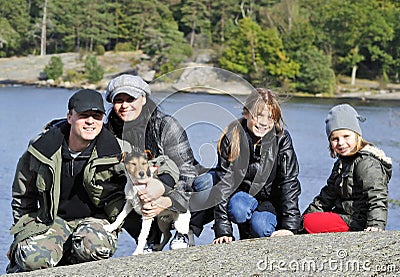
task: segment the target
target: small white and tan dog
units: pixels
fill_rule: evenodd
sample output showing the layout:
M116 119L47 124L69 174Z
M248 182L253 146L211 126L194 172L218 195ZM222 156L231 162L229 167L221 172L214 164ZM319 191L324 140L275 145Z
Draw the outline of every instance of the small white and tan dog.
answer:
M113 223L109 225L105 225L104 229L109 232L116 230L123 222L128 214L134 209L137 213L142 215L142 208L143 204L140 199L138 193L139 190L146 188L146 186L161 186L163 190L164 186L160 180L153 178L153 173L145 153L130 152L125 155L124 160L127 176L127 181L125 188L126 202L121 212ZM163 235L163 241L158 245L153 246L153 250L162 250L172 236L170 230L171 224L174 223L175 230L182 234L188 234L189 230L190 212L180 213L166 209L156 216L158 225ZM142 254L144 250L151 226L154 218L143 217L142 218L142 228L138 238L137 246L132 255Z

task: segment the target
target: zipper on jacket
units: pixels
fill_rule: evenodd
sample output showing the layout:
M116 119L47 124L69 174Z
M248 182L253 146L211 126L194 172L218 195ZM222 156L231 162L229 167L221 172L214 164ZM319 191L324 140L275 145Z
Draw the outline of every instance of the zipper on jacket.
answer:
M339 185L342 189L343 187L343 178L344 180L343 175L343 165L342 161L340 161L338 169L338 171L340 175L341 180Z
M285 175L287 175L287 159L285 153L282 158L282 164L283 170Z
M43 191L42 193L43 203L44 207L49 207L48 206L49 202L47 198L47 194L46 191ZM45 213L47 217L49 214L50 216L50 212L49 211ZM48 220L47 218L46 220ZM45 208L46 209L48 208Z
M74 174L74 160L76 159L72 159L71 162L71 175L73 178Z

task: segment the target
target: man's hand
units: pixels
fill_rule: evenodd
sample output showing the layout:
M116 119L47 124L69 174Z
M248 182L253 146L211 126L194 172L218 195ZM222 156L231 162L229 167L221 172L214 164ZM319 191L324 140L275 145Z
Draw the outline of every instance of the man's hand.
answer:
M233 241L233 237L227 236L224 236L220 237L216 239L214 239L213 244L216 244L229 243Z
M147 217L148 218L152 218L156 216L166 209L172 206L172 202L170 198L162 196L157 199L153 201L149 202L143 204L142 210L143 216Z

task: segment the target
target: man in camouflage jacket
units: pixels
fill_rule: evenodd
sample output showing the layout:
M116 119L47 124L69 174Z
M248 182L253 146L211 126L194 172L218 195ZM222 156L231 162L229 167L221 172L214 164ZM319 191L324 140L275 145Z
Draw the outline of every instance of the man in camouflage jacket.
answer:
M69 100L67 119L49 125L40 136L32 141L18 163L12 189L12 206L14 222L11 232L15 237L8 253L10 263L7 268L7 273L26 271L94 260L107 259L114 254L117 244L116 234L107 233L102 227L114 219L124 204L125 199L123 190L126 180L121 161L121 150L114 136L103 126L104 108L102 96L96 91L83 89L76 92Z

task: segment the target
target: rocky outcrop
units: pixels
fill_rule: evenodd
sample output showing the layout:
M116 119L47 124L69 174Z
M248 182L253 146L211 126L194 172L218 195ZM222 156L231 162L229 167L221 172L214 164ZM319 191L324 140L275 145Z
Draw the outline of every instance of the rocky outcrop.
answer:
M17 274L12 276L395 276L400 274L400 231L386 231L384 232L366 232L338 233L311 235L298 235L294 236L256 239L237 241L230 244L197 246L192 248L119 258L114 258L107 260Z
M240 76L229 71L204 64L189 64L189 66L183 69L180 77L174 85L174 88L178 90L191 92L204 91L213 93L230 94L249 94L253 87L253 86Z

